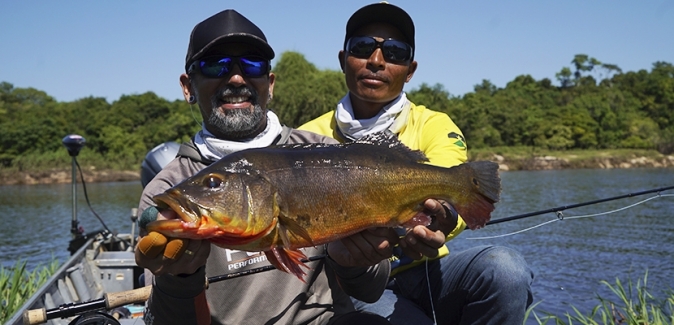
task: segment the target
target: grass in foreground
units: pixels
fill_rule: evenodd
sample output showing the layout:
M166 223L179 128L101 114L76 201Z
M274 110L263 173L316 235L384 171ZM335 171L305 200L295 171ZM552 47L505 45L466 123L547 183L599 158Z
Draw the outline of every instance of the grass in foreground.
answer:
M4 324L23 304L26 301L58 270L59 264L58 260L53 259L50 263L44 266L40 265L31 271L26 270L26 261L17 261L13 267L6 268L0 265L0 324Z
M618 301L616 302L597 296L600 304L593 308L589 315L584 315L573 306L574 315L568 313L562 317L555 316L544 312L546 316L538 316L534 310L535 304L527 312L527 318L533 315L536 321L540 324L570 325L575 324L596 325L600 324L651 325L674 325L674 291L670 291L664 301L657 301L647 290L647 272L642 282L638 280L635 287L631 280L627 284L627 290L618 278L613 285L606 281L600 281L605 285L615 294Z

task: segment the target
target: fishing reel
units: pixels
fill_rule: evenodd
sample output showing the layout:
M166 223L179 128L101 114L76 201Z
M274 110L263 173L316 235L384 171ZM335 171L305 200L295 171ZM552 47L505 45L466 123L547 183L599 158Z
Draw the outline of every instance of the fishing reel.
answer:
M112 316L108 314L101 312L89 312L91 313L86 313L79 316L69 323L68 325L120 325L120 323Z
M119 319L126 319L131 317L131 313L128 309L123 307L122 307L112 309L109 313L102 312L100 311L88 312L79 316L69 323L68 325L120 325Z

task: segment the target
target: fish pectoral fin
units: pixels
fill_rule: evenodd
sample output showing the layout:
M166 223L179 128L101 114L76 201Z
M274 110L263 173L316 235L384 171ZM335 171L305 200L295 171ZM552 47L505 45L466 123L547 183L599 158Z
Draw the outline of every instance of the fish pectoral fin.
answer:
M298 250L290 250L279 247L275 247L270 250L264 252L269 262L278 269L296 276L303 282L305 282L304 277L306 274L301 267L310 268L302 261L307 259L306 258L305 254Z
M293 247L290 236L303 239L311 245L301 245L303 246L315 246L311 237L305 228L301 226L295 221L280 214L279 219L279 231L281 239L285 247Z

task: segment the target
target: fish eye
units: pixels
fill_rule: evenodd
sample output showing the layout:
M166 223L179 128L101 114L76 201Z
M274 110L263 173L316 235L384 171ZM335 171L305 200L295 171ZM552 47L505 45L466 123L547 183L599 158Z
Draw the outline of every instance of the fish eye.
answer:
M222 183L222 179L214 175L209 175L204 179L203 183L206 187L213 188L219 188Z

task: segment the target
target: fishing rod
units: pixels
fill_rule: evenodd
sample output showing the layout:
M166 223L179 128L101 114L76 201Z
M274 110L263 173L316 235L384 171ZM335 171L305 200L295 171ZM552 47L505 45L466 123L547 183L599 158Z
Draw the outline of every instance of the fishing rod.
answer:
M23 324L28 325L42 324L51 319L71 317L103 309L108 310L134 303L141 303L147 301L150 295L152 286L146 286L141 288L113 293L107 293L101 298L86 302L76 303L67 303L51 309L42 308L25 311L23 315ZM261 267L233 273L209 277L208 276L206 285L234 278L263 272L275 269L274 265L266 265ZM327 256L323 254L310 257L301 261L304 263L323 259Z
M674 186L669 186L627 194L596 200L574 204L557 207L539 211L522 214L508 217L501 218L487 222L486 225L490 225L509 221L516 220L538 215L555 212L555 213L560 212L564 210L595 204L601 203L609 201L632 197L674 189Z

